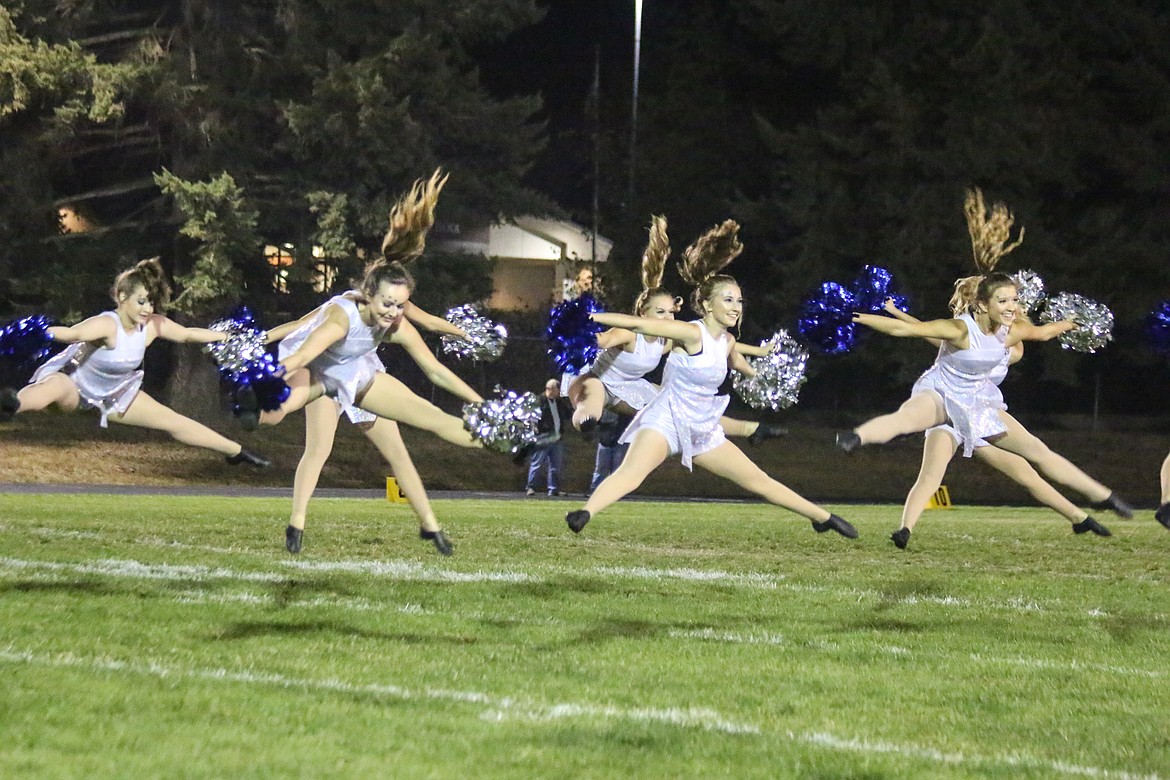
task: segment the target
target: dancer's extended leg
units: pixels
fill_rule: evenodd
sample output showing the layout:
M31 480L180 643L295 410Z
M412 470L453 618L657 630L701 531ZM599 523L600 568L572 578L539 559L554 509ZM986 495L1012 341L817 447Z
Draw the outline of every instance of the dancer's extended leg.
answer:
M999 416L1007 428L1007 432L988 440L995 446L1025 458L1050 479L1075 490L1081 493L1093 502L1102 502L1113 494L1109 488L1093 479L1065 458L1051 450L1046 444L1026 429L1007 412L1001 411Z
M948 465L957 447L957 442L950 434L942 430L934 430L927 436L924 445L919 475L907 496L902 512L901 528L912 530L927 506L930 499L940 487Z
M110 414L109 419L123 424L163 431L184 444L209 449L230 456L238 455L242 449L242 445L227 438L202 424L184 416L161 404L144 392L140 391L123 414Z
M451 443L467 448L481 448L482 444L471 436L470 432L465 429L461 418L443 412L440 408L418 396L399 380L387 374L379 373L358 398L358 404L361 408L387 419L397 421L435 434Z
M946 414L941 398L933 391L928 390L914 395L904 403L896 412L874 418L856 428L855 432L860 439L860 444L872 444L885 443L898 436L927 430L946 421Z
M648 428L638 431L621 465L599 484L586 503L583 509L594 515L639 487L648 475L669 456L669 448L666 438L657 431Z
M771 477L745 455L735 444L726 441L718 447L692 459L695 464L716 475L729 480L773 504L794 512L813 521L825 521L832 515L829 511L813 503Z

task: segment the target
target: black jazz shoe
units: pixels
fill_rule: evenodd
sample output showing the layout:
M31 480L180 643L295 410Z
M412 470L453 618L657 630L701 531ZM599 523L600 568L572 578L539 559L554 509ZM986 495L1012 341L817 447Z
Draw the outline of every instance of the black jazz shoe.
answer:
M1133 517L1134 513L1134 509L1129 503L1117 496L1116 492L1111 492L1104 500L1091 504L1092 508L1099 510L1111 510L1122 518L1129 519Z
M578 510L567 513L566 518L566 522L569 528L575 533L579 533L591 519L591 513L586 510Z
M822 522L812 521L812 526L817 533L823 533L832 530L848 538L858 538L858 532L852 525L842 518L832 513L829 518Z
M768 439L786 436L789 433L787 428L777 423L772 423L760 422L757 428L748 438L749 445L757 446Z
M233 466L243 464L259 468L268 468L271 464L270 460L257 453L252 452L243 447L240 452L233 456L226 456L226 462Z
M301 551L303 535L303 529L299 529L289 524L286 529L286 547L289 553L297 554Z
M836 447L846 454L853 454L862 444L860 436L854 431L837 432L835 441Z
M419 538L423 540L431 541L439 553L444 556L451 556L453 553L453 546L445 534L443 530L429 531L420 528L419 534Z
M898 549L906 549L911 533L910 528L901 528L892 534L891 534L890 538Z
M1109 529L1099 523L1091 516L1087 516L1085 519L1072 525L1072 529L1075 534L1082 534L1090 532L1103 537L1108 537L1112 535Z
M1169 530L1170 530L1170 503L1164 503L1155 511L1155 517L1158 522Z
M20 403L18 396L17 391L11 388L4 388L0 390L0 422L7 422L11 420L19 409Z
M587 418L580 424L580 432L586 441L593 441L597 432L598 424L598 420L595 418Z

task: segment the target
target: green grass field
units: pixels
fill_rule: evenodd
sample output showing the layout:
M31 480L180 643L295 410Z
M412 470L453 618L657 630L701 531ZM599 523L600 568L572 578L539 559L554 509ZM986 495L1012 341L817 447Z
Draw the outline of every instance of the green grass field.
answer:
M436 506L458 549L448 560L419 540L409 507L372 500L317 500L299 558L282 549L287 500L76 495L0 495L0 734L0 777L851 777L1170 777L1170 535L1145 511L1132 521L1101 517L1116 533L1111 539L1074 537L1063 519L1042 510L987 507L928 512L904 553L886 539L899 517L893 506L836 506L863 534L857 541L813 533L806 521L764 505L625 502L596 518L579 538L566 531L562 517L575 502L439 501Z

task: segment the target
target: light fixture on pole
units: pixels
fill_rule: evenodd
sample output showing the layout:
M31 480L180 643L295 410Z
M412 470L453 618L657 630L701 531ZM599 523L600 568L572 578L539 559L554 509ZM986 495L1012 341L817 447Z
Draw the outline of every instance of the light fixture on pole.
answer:
M637 126L638 92L640 61L640 49L641 23L643 0L635 0L635 18L634 43L632 105L629 160L629 175L627 203L632 206L635 189L635 171Z

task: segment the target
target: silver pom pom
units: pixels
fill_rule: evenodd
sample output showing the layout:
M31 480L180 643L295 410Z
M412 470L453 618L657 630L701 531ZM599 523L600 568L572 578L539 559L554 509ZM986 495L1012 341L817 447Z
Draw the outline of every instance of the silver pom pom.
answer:
M1016 286L1020 304L1023 314L1027 315L1036 312L1045 298L1045 287L1042 278L1032 270L1020 270L1011 277Z
M467 340L446 335L441 338L444 353L453 354L462 359L483 362L492 362L501 357L507 341L508 334L504 324L495 323L480 314L478 306L474 304L466 304L449 309L444 318L467 333Z
M228 318L216 321L210 325L209 329L230 334L226 340L204 344L204 350L213 360L223 373L235 376L243 373L247 367L263 359L265 351L266 332L252 327L244 326L237 320Z
M737 372L733 375L733 387L743 400L755 409L770 409L774 411L789 407L797 403L800 388L806 381L806 367L809 353L784 330L780 330L767 342L772 346L766 355L749 360L756 372L755 377L748 377Z
M1063 347L1074 351L1092 353L1102 348L1111 340L1114 321L1113 313L1105 305L1076 294L1062 292L1048 299L1047 306L1041 317L1041 321L1046 323L1070 320L1077 323L1078 327L1059 336Z
M487 399L482 402L464 404L463 411L465 428L487 448L506 453L516 452L522 447L536 442L539 421L541 416L541 404L538 396L530 392L519 394L513 391L505 391L500 397Z

